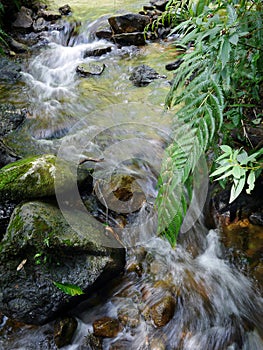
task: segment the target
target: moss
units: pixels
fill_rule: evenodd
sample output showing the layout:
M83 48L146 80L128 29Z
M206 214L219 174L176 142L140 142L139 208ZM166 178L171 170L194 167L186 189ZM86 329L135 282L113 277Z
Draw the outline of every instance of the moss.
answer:
M60 186L73 181L73 177L69 167L66 163L56 163L57 158L52 155L46 155L39 157L33 157L17 161L2 168L0 172L0 199L8 199L17 200L35 198L54 195L55 193L54 183L55 177L55 171L59 169L61 176Z

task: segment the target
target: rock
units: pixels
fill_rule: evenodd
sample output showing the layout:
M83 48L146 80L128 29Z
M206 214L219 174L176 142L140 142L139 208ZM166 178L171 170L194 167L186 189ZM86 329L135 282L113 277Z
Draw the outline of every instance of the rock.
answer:
M23 53L28 51L28 49L27 45L24 44L19 42L12 38L10 38L9 43L10 48L14 50L17 53Z
M5 233L12 213L15 208L16 205L14 203L7 201L8 202L0 203L0 240L2 240L3 236Z
M140 32L136 32L132 33L128 33L116 34L112 36L112 41L117 44L124 46L128 46L132 45L139 46L145 45L145 38L144 33Z
M100 65L98 64L94 65L94 64L81 63L83 64L78 65L76 69L76 71L80 76L85 77L96 75L101 75L103 72L106 66L105 64Z
M252 213L249 217L249 221L254 225L258 225L263 226L263 212L256 212Z
M176 303L174 298L171 296L166 296L152 306L150 308L150 315L156 327L162 327L166 325L173 317L175 310Z
M66 163L58 165L56 162L57 158L53 155L45 155L41 156L37 156L20 160L5 166L0 171L0 200L15 200L15 201L55 195L55 186L54 184L56 175L60 177L60 181L57 185L56 191L60 192L70 188L74 182L74 177L69 167Z
M20 65L12 61L7 59L8 58L2 57L0 55L0 81L3 81L9 83L16 83L21 77L21 69Z
M118 318L122 325L125 326L132 328L136 328L140 323L140 315L139 311L131 299L126 299L125 304L125 305L121 307L118 311Z
M22 6L20 10L17 15L16 20L12 23L12 27L16 30L23 32L28 32L31 30L33 22L32 15L32 10L29 9L23 6Z
M12 149L11 149L7 146L0 140L0 168L1 168L8 164L12 162L14 162L19 159L19 158Z
M112 46L106 46L104 47L103 47L95 49L89 49L84 52L84 58L93 56L98 57L103 55L109 52L111 52L112 48Z
M119 213L126 213L138 210L141 208L146 199L145 195L142 189L136 180L136 178L130 175L122 174L113 174L110 179L97 180L94 187L98 198L100 199L103 204L107 203L107 207Z
M134 68L130 77L129 80L131 80L135 86L145 86L152 82L154 80L160 78L164 78L164 76L160 76L154 69L148 66L143 64Z
M87 214L83 220L83 213L74 209L74 217L79 226L77 231L72 229L56 205L48 203L36 201L22 204L17 207L13 213L6 233L0 245L0 308L6 316L28 324L43 324L55 318L58 314L61 315L86 297L85 295L75 296L69 296L55 286L53 282L66 283L77 286L90 296L93 291L98 289L123 270L125 263L125 251L113 237L109 239L105 234L105 227ZM113 243L116 248L108 248Z
M146 26L146 25L150 23L150 18L147 16L136 14L129 13L124 15L111 17L108 20L111 27L114 33L115 34L130 33L139 32L143 32Z
M47 30L47 23L43 17L40 17L36 19L33 23L33 28L34 32L39 33L37 32L41 32Z
M170 63L165 66L166 70L170 71L178 69L183 62L184 61L183 59L179 59L174 62Z
M70 14L71 12L71 7L69 5L65 5L59 8L59 13L60 11L61 15L65 16Z
M61 320L56 321L54 328L54 340L57 347L60 348L67 345L70 345L75 331L76 331L78 324L77 320L72 317L68 317Z
M6 103L8 104L0 104L0 137L2 137L15 130L21 125L26 118L27 112L25 109L18 109L14 107L16 106Z
M159 10L163 12L164 10L165 12L166 6L168 4L169 0L152 0L151 3Z
M101 337L97 337L93 335L95 334L89 333L86 337L86 342L87 346L89 346L88 348L84 347L83 346L83 350L103 350L103 339Z
M42 17L47 21L55 21L61 18L62 17L61 13L56 11L41 10L38 12L38 16L41 17Z
M120 322L116 319L108 317L104 317L102 318L94 321L93 324L93 331L95 336L99 337L108 338L115 338L121 329Z
M111 39L112 37L112 31L110 29L104 28L106 29L101 29L97 31L96 32L95 34L98 39Z

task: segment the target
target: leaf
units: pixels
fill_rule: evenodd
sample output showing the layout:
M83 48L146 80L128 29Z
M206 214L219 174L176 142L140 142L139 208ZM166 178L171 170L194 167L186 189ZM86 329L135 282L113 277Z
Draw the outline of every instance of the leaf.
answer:
M244 176L240 178L237 184L237 186L236 186L233 184L231 188L230 197L229 203L231 203L239 196L243 189L245 184L245 176Z
M234 165L230 164L229 165L220 167L211 174L210 173L210 177L213 177L219 175L223 173Z
M84 293L80 287L76 285L72 284L65 283L61 283L53 281L53 284L63 292L68 295L73 296L75 296L84 294Z
M227 24L229 25L233 25L237 20L237 14L234 7L229 5L227 6L228 18Z
M220 177L216 179L218 181L223 179L227 177L233 176L233 169L229 171L224 174Z
M229 42L234 45L236 46L239 40L239 36L236 32L235 34L231 35L229 39Z
M247 190L246 191L247 194L250 194L253 189L254 189L255 185L255 181L256 177L255 176L255 172L252 170L251 170L248 176L247 181L248 186L249 186Z
M222 151L230 155L230 153L231 155L233 151L231 147L227 145L221 145L220 147Z
M220 52L220 57L222 64L222 70L224 69L226 65L229 61L231 48L230 44L229 39L228 37L225 37L222 43L221 49Z
M241 169L239 165L235 165L233 168L233 175L236 179L240 179L241 175Z

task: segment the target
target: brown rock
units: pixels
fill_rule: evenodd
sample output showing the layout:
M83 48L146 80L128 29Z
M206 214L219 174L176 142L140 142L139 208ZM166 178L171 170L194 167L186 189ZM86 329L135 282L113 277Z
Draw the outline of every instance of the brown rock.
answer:
M61 18L62 16L60 12L44 10L40 10L38 14L40 16L44 18L45 20L50 21L57 20Z
M143 32L145 27L150 21L150 17L139 14L126 14L124 15L111 17L108 19L109 23L113 30L115 34L130 33L139 32Z
M113 41L117 44L124 46L134 45L137 46L145 45L145 37L143 32L136 32L132 33L129 33L115 34L112 38Z
M75 318L71 317L66 318L56 322L54 328L54 340L57 347L60 348L67 345L71 344L71 341L74 333L77 327L78 323Z
M118 320L113 318L108 317L104 317L102 318L94 321L93 324L94 335L97 337L109 338L113 338L117 336L117 335L121 329L121 326Z
M150 308L150 314L151 318L156 326L158 327L162 327L166 325L172 318L174 314L176 305L176 303L175 299L171 296L166 296L152 306Z

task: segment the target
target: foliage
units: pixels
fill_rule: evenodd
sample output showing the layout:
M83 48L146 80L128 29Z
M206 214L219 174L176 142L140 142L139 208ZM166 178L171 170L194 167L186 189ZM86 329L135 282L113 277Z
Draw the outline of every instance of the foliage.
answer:
M234 104L236 109L242 110L242 105L248 101L258 101L260 97L260 85L263 81L262 74L262 68L259 62L263 60L262 53L263 32L262 21L262 4L258 1L244 1L236 3L232 1L216 1L207 6L208 2L200 0L194 3L190 1L192 17L178 24L172 31L180 36L176 43L185 49L185 53L179 56L183 61L176 73L171 89L167 97L166 103L168 107L175 106L178 111L174 119L174 142L167 148L162 167L159 183L159 192L157 197L158 215L158 232L165 235L174 246L191 196L191 183L189 187L189 176L193 173L199 158L217 139L226 119L226 115L231 118L229 112ZM183 190L188 183L188 191ZM241 123L242 116L238 116Z
M261 174L263 166L262 158L263 152L263 148L260 150L249 155L245 150L241 149L234 150L229 145L223 145L220 147L223 152L221 156L216 159L216 163L218 164L218 168L210 175L211 177L220 176L215 179L218 181L225 181L226 179L230 179L232 184L231 188L230 195L229 203L233 202L240 194L244 188L247 183L247 187L246 191L249 195L254 188L255 184L256 178Z
M76 285L72 284L65 283L61 283L53 281L53 284L59 289L66 294L71 296L75 296L84 294L84 293L80 287Z

